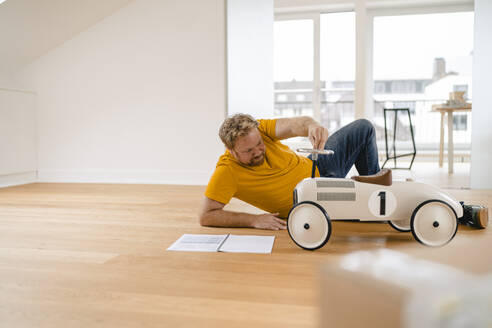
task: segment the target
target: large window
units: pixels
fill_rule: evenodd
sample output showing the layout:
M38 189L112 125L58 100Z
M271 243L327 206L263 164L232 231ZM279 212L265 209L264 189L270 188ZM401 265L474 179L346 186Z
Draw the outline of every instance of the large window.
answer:
M361 19L360 24L367 24L367 30L359 30L359 40L364 37L367 42L357 50L360 65L358 87L364 88L363 92L355 93L356 67L356 12L349 12L278 15L274 27L274 86L275 115L281 117L309 115L321 121L332 133L357 117L368 117L376 126L380 150L384 149L384 127L383 108L408 108L411 114L417 146L421 150L437 150L440 136L440 114L432 111L432 105L445 103L449 98L450 91L464 91L467 102L472 101L473 12L459 12L412 15L407 9L404 16L395 10L396 16L388 16L389 9L377 13L377 9L366 11L367 19ZM469 150L471 142L471 113L455 114L454 125L455 148ZM411 134L408 119L396 123L404 147L411 146ZM369 87L365 72L372 72L373 85ZM371 29L374 33L370 37L365 33ZM369 98L365 95L372 95L373 103Z
M375 112L374 120L381 131L383 126L383 108L410 108L418 149L436 149L440 131L440 113L431 112L432 105L445 103L449 98L449 93L455 91L464 91L468 101L472 99L472 84L473 26L473 12L374 17L374 24L373 68ZM471 141L471 114L460 114L454 119L455 129L454 137L457 148L469 149ZM408 130L408 120L399 122L400 128ZM379 132L378 136L382 139L385 135ZM401 133L403 137L408 137L409 133Z
M274 87L275 115L285 117L307 115L317 118L332 132L354 119L355 44L355 15L352 11L345 13L334 13L317 15L303 19L283 20L276 21L274 27Z

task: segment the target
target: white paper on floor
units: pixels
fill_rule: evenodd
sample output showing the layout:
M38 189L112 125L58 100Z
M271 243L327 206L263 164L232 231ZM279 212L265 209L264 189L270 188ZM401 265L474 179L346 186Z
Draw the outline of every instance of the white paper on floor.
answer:
M175 251L187 251L210 252L225 252L248 253L256 253L267 254L272 252L275 236L236 235L224 234L226 235L212 235L190 234L184 234L166 250Z

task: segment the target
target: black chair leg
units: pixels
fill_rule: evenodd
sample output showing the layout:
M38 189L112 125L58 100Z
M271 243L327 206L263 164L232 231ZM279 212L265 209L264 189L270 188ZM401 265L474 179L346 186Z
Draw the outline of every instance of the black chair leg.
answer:
M388 161L392 159L394 160L394 169L411 169L417 153L413 127L409 108L383 108L384 118L385 140L386 155L386 159L381 167L383 168ZM403 154L399 155L396 154L396 139L398 116L398 111L406 111L408 115L411 136L413 149L412 153ZM393 154L391 157L389 153L388 141L387 118L387 111L394 111L393 138L393 144L392 146L393 150ZM412 156L411 162L408 168L397 167L397 158L405 156Z

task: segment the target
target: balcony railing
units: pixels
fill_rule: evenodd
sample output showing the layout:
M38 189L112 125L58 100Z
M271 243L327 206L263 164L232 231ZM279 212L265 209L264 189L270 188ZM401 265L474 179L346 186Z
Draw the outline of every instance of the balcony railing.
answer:
M383 101L374 101L374 116L372 120L376 129L378 142L381 146L384 142L384 125L383 108L410 108L416 143L419 150L437 150L440 138L440 123L441 117L439 113L431 111L432 105L445 103L445 99L420 100L412 99L388 99ZM354 100L327 101L323 100L321 104L321 122L332 132L354 120ZM454 114L454 142L456 150L471 150L471 112L466 113ZM305 101L275 101L275 115L286 117L305 115L313 115L313 109L310 94L305 94ZM398 116L397 135L397 141L402 149L410 148L410 131L407 117ZM388 123L388 131L391 136L393 125ZM389 121L394 123L394 118L388 116ZM444 140L447 141L447 135Z

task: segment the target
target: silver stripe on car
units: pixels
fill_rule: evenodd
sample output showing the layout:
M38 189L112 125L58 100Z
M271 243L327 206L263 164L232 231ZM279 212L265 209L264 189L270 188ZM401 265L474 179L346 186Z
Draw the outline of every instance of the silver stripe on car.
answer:
M316 181L316 186L319 188L355 188L355 184L354 181L342 181L338 180L332 181L323 180L321 181Z
M317 195L317 201L355 201L356 199L356 195L355 193L325 192L318 192Z

